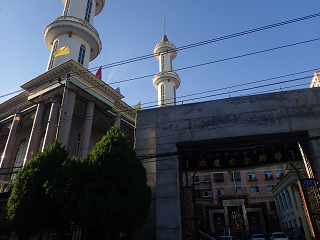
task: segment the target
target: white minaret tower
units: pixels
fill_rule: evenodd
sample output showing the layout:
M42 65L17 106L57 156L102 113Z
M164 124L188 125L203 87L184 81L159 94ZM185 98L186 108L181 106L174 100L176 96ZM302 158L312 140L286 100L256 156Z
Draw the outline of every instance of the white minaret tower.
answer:
M178 74L173 71L172 66L172 60L176 58L177 52L175 45L168 41L167 35L164 35L161 42L157 44L154 50L154 54L157 60L159 60L159 73L156 74L153 79L153 83L154 87L158 90L158 106L160 107L167 106L176 105L176 90L180 85L180 79Z
M47 46L51 51L47 69L48 70L70 59L72 59L80 64L85 68L88 69L89 62L96 58L99 54L102 47L99 35L96 29L92 25L94 20L94 16L101 12L105 4L105 0L61 0L64 6L63 16L57 18L52 23L48 25L44 33L44 39ZM69 47L71 54L60 56L55 58L54 53L57 49L66 45Z

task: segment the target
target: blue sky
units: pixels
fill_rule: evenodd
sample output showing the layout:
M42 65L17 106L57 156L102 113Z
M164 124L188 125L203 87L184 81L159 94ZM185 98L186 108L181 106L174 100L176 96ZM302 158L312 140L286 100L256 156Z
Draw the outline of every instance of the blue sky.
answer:
M204 0L165 0L161 1L149 0L123 0L111 1L107 0L104 9L94 20L94 27L98 30L102 43L102 53L89 64L89 69L115 62L153 53L155 45L160 42L163 35L163 18L166 18L166 34L169 40L178 47L288 20L320 12L320 1L283 0L273 1L246 1L226 0L222 1ZM182 83L177 91L177 104L212 100L248 94L253 94L268 90L278 91L280 87L284 90L308 87L315 69L320 69L320 40L282 49L179 71L177 71ZM0 96L20 89L20 85L43 73L46 69L50 53L43 40L43 33L47 25L56 18L62 15L63 5L60 0L29 1L21 0L2 1L0 3L0 23L1 42L0 67ZM179 51L172 68L177 69L236 56L308 40L319 38L320 16L312 19L299 22L186 50ZM152 77L116 84L111 83L157 73L159 69L158 61L154 58L103 70L101 79L115 88L120 87L125 102L132 106L142 100L142 107L156 106L157 93L152 84ZM230 88L236 85L285 75L308 70L307 73L266 82L269 83L293 79L299 77L310 77L304 80L241 92L230 92L240 88ZM226 90L190 96L189 95L221 88L229 88ZM9 98L1 97L0 103ZM217 96L206 97L217 93L222 93ZM261 84L246 86L247 87L257 86Z

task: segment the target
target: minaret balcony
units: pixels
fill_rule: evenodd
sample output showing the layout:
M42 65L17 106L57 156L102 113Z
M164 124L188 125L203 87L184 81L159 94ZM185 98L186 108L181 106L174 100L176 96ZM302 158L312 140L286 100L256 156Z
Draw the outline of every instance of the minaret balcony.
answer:
M60 35L65 34L69 34L70 31L86 40L90 45L91 49L90 60L91 61L96 58L99 54L102 48L101 40L97 31L91 24L81 19L75 17L67 16L61 16L56 19L49 24L45 30L44 35L44 39L47 46L51 51L54 40Z
M178 74L172 71L161 71L154 76L153 81L154 88L158 90L158 84L159 84L164 81L171 81L175 83L176 87L177 90L180 85L181 81Z
M166 41L165 42L161 42L157 44L154 50L154 54L157 60L159 60L159 57L161 53L166 52L171 53L172 57L172 61L177 55L177 51L175 45L173 43Z

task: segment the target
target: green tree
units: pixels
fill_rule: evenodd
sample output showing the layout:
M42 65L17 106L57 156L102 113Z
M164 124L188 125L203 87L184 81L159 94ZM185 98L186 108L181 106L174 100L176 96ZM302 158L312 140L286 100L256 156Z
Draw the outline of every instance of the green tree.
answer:
M19 171L15 180L14 186L7 205L7 218L12 227L13 232L15 232L20 239L30 239L30 237L36 235L39 230L41 231L51 229L60 229L65 223L70 225L70 221L63 212L68 212L66 203L69 198L69 194L68 189L65 185L66 179L65 172L63 169L63 164L67 159L67 151L56 140L55 143L43 151L45 152L40 152L32 159Z
M146 183L146 171L141 162L137 157L135 151L130 145L127 137L117 126L113 126L103 138L96 145L89 154L86 162L83 162L83 173L86 177L83 179L86 183L81 196L73 212L77 223L85 229L93 229L95 233L102 229L106 239L116 239L120 232L129 232L133 230L139 229L149 221L148 217L150 209L151 199L151 189Z

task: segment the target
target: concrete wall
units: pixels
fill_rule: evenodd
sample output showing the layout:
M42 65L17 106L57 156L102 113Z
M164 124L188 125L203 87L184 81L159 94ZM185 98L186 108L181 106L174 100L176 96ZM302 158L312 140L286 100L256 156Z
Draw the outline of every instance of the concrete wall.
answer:
M271 134L291 137L303 132L310 136L320 136L320 124L319 120L320 114L320 89L313 88L290 91L234 98L190 104L138 111L137 122L137 139L136 148L138 156L153 155L177 151L177 143L195 142L214 139L243 138L255 135L261 141ZM151 216L153 223L146 234L152 233L148 239L166 240L171 239L182 239L181 232L179 178L179 168L177 155L162 158L143 160L148 174L148 183L153 191L153 203L151 211ZM314 172L320 172L320 147L315 140L306 142L306 150L311 162Z

